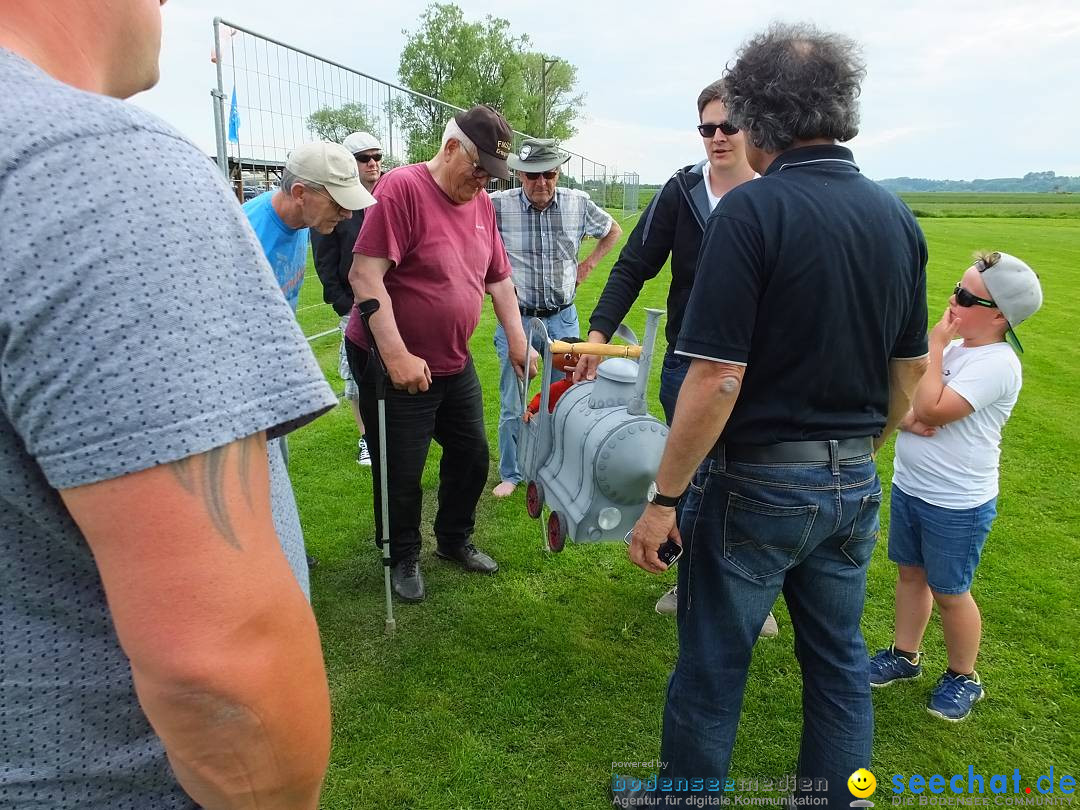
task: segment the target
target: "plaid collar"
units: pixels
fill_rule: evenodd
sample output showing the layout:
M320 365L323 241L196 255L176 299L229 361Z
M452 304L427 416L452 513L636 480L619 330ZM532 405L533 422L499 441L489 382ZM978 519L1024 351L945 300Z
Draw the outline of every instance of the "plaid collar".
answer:
M523 186L518 188L521 207L523 212L532 209L541 213L551 208L557 208L559 205L559 187L556 188L551 201L546 209L537 209L525 194Z

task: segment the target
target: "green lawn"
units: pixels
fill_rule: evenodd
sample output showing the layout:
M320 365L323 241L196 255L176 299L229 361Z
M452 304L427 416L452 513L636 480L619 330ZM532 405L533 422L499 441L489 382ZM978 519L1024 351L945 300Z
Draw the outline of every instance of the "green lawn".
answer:
M291 439L292 473L309 548L321 560L311 579L333 695L334 747L323 803L326 808L603 808L614 761L645 761L656 757L666 680L676 655L675 622L652 612L671 577L653 577L628 564L623 545L570 545L558 556L544 551L539 524L527 518L521 496L498 502L486 495L479 504L477 544L498 558L502 570L492 578L464 575L432 557L429 530L422 562L430 596L422 605L395 605L399 631L392 640L383 635L382 570L373 538L370 471L355 464L356 436L349 410L344 404ZM975 249L996 248L1019 254L1040 272L1046 296L1044 310L1019 329L1025 345L1025 387L1004 439L999 514L973 589L984 610L985 637L979 668L989 693L972 718L956 727L931 718L922 708L936 674L874 695L877 730L872 768L881 784L894 773L1010 773L1018 767L1029 785L1053 765L1057 774L1080 771L1080 672L1076 652L1080 566L1080 433L1075 420L1080 370L1080 219L939 218L923 221L931 252L929 295L932 322ZM732 769L735 778L778 778L793 771L800 724L800 680L783 603L777 609L781 635L756 647ZM891 639L894 569L881 542L872 561L864 632L872 648ZM495 320L489 305L471 344L485 391L494 486L498 372L491 343ZM337 318L321 301L317 276L311 272L302 293L300 317L307 335L333 328ZM579 311L586 320L617 250L579 291ZM316 339L312 346L336 389L337 336ZM930 671L945 667L936 618L925 642ZM428 527L434 504L438 450L433 449L424 481ZM648 285L638 304L664 307L664 274ZM881 476L889 482L891 445L879 457ZM641 335L645 315L639 307L628 320Z
M901 192L900 196L919 217L945 217L1080 218L1080 193L998 193L951 192Z

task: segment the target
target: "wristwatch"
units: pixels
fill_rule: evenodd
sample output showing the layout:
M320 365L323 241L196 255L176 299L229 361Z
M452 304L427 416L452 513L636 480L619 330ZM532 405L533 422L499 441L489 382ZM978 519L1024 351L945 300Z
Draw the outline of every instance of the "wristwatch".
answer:
M659 506L672 508L677 506L681 496L670 496L662 494L658 491L656 482L654 481L649 484L646 496L648 502Z

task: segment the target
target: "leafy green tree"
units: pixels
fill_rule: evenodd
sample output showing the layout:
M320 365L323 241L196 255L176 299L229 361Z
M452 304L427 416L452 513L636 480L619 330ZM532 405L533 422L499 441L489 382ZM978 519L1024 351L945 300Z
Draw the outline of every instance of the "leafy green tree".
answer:
M463 108L486 103L499 110L514 128L537 136L543 131L542 66L546 55L528 50L531 44L527 35L514 35L507 20L489 15L482 21L469 21L454 3L433 3L423 11L416 32L403 31L407 39L398 64L401 83L415 91ZM430 158L438 146L443 127L454 110L436 102L412 96L396 98L391 110L408 136L408 159L414 162ZM548 136L563 139L574 135L573 123L583 96L573 94L577 68L561 60L548 72Z
M544 102L544 92L545 82L543 76L544 62L554 60L553 56L536 52L522 53L522 68L527 102L524 106L522 119L516 128L539 137L552 137L562 140L573 136L576 130L573 124L583 103L584 95L574 93L577 82L577 67L560 59L548 68L546 82L546 110Z
M377 135L380 129L378 119L371 116L367 107L361 103L350 102L336 108L324 107L311 114L307 120L308 128L317 139L337 143L341 143L348 134L358 131L365 131Z

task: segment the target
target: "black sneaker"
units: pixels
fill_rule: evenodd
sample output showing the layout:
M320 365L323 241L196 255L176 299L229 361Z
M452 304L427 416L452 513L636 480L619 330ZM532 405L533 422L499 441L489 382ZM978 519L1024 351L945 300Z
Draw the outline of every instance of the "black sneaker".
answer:
M439 557L459 564L468 571L477 573L492 574L499 570L499 566L490 556L480 551L471 542L451 547L437 547L435 554Z
M396 595L405 602L421 602L426 596L424 583L420 569L418 557L407 557L394 564L391 571L391 584Z

